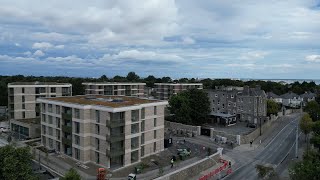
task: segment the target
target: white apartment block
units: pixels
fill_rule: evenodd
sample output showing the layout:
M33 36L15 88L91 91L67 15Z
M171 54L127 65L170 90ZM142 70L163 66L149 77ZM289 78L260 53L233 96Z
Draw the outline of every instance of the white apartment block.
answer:
M85 87L85 94L88 95L105 95L124 96L146 97L145 96L145 92L144 94L146 83L136 83L116 82L84 82L86 83L81 83L86 86Z
M11 126L12 131L19 132L23 135L28 136L35 133L30 133L29 125L36 126L37 122L35 119L40 117L40 107L38 103L36 103L36 99L42 97L49 97L72 96L72 85L68 83L43 82L15 82L8 84L8 115L11 123L10 128Z
M141 161L141 158L157 153L164 150L164 109L168 102L164 101L143 99L135 97L109 96L94 95L86 95L82 96L65 97L49 98L41 98L37 100L41 105L41 141L44 146L50 149L54 149L72 158L77 161L84 163L92 162L105 167L114 169L130 165Z
M175 95L180 92L189 89L203 89L203 84L201 83L155 83L155 87L154 89L156 94L156 98L162 100L168 100L173 95Z

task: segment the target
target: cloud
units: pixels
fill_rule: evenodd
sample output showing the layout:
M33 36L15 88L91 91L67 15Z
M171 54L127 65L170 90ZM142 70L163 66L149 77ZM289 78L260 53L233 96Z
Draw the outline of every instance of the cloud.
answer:
M102 58L102 59L107 60L127 60L146 61L171 61L175 62L183 60L183 58L177 55L173 54L167 54L159 53L151 51L147 51L131 50L124 50L126 51L122 51L117 54L109 55L111 54L105 54Z
M37 57L41 57L45 55L45 53L44 53L40 50L36 50L33 54L33 56Z
M33 54L29 51L27 51L23 53L23 55L30 56Z
M182 40L183 44L194 44L195 42L195 40L190 37L183 37Z
M45 42L36 42L38 43L34 43L32 46L32 49L46 49L44 50L54 47L51 43Z
M19 43L15 43L15 46L20 47L21 45Z
M58 45L54 47L57 49L64 49L65 46L63 45Z
M239 59L244 60L251 60L262 59L268 54L267 52L257 51L250 51L252 52L248 52L241 55Z
M313 54L315 55L309 55L305 57L305 60L308 62L320 62L320 55L319 55Z

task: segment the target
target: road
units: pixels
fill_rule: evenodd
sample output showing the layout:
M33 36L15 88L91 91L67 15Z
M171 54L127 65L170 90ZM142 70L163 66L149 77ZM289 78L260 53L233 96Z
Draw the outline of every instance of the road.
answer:
M246 158L247 162L235 170L233 173L223 179L233 180L231 179L242 180L253 180L258 179L257 173L255 167L258 164L264 165L268 164L273 166L275 168L279 166L281 162L285 160L290 151L294 151L294 147L296 134L296 127L300 118L299 114L294 116L292 116L292 120L282 129L278 132L275 132L276 134L273 139L264 146L263 146L261 150L257 150L257 152L252 152L250 156L254 158Z

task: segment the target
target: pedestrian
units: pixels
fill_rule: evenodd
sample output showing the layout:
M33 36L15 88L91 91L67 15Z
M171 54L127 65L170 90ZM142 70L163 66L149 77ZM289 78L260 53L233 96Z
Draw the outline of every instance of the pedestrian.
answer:
M253 141L250 141L250 147L252 147L252 145Z
M173 168L173 165L174 161L172 157L171 162L171 168Z
M185 138L184 136L184 138L184 145L186 141Z

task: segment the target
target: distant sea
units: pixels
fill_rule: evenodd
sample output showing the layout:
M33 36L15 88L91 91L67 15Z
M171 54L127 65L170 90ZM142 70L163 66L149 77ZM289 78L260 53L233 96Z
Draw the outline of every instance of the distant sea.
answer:
M280 82L284 84L290 84L298 81L300 83L305 82L303 81L308 82L312 82L312 81L316 83L318 86L320 83L320 79L238 79L244 81L256 80L267 81Z

